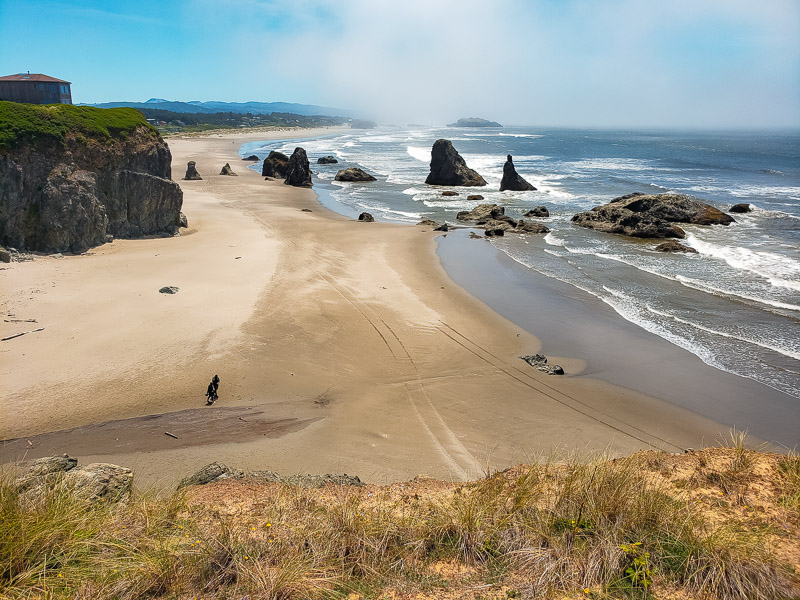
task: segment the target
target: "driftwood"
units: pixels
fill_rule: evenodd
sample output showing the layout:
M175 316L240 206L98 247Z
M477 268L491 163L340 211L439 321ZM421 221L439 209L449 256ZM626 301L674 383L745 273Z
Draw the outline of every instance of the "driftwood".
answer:
M165 432L167 431L163 432L168 436L175 439L179 439L178 436L175 435L169 432Z
M35 319L4 319L4 322L15 323L21 323L26 322L35 323L38 321Z
M38 332L44 330L44 328L38 328L36 329L19 333L6 337L0 339L0 341L7 341L15 338L20 337L29 333Z

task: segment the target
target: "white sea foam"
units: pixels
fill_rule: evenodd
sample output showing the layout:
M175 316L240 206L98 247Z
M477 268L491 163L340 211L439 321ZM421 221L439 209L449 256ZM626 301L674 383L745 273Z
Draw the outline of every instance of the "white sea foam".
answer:
M726 289L711 285L706 282L700 281L680 274L676 276L676 280L687 287L708 293L725 296L732 296L753 302L763 304L777 308L794 311L800 311L800 305L791 304L758 297L732 290Z
M720 245L703 240L691 234L686 239L686 244L696 249L699 253L709 255L722 260L735 269L746 271L771 280L795 282L800 283L800 262L786 256L772 252L760 251L755 251L744 247Z
M408 155L417 160L422 162L429 163L431 159L431 151L427 148L418 147L412 146L408 146L406 151Z
M566 245L566 241L554 235L552 231L548 232L543 238L546 243L550 245L563 247Z
M541 138L545 135L536 134L532 134L510 133L498 133L497 136L500 137L528 138L532 139Z

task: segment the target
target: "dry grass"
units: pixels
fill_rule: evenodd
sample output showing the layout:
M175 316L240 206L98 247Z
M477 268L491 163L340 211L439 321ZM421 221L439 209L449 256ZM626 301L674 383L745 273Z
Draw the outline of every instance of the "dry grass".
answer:
M267 598L282 599L305 598L657 598L775 599L799 597L800 533L797 516L798 457L757 453L741 445L678 456L649 452L618 460L578 461L522 466L463 485L426 480L367 488L329 487L317 490L251 481L226 481L172 495L143 494L127 504L89 506L61 487L31 501L21 498L7 478L0 486L0 598ZM708 473L735 471L735 490L724 491ZM759 511L749 504L757 494Z

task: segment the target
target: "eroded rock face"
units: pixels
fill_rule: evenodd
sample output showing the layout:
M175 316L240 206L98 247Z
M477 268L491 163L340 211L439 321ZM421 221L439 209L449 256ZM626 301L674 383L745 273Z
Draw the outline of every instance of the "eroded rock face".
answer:
M503 168L503 175L500 186L500 191L504 191L508 190L513 191L535 191L536 188L519 175L515 169L511 155L507 155L507 160Z
M334 178L336 181L351 182L367 182L376 181L376 178L368 173L359 168L349 168L338 171Z
M439 139L433 144L431 156L430 171L425 183L431 185L456 186L484 186L488 184L478 173L467 166L464 160L455 149L450 141L445 139Z
M310 167L306 152L302 147L297 147L292 154L287 163L286 168L286 175L285 184L297 187L312 187L312 183Z
M538 206L524 213L523 217L534 218L546 218L550 216L548 209L544 206Z
M196 161L189 161L187 164L187 169L184 177L182 178L185 180L203 180L196 168Z
M733 218L719 210L691 196L680 194L667 194L649 195L634 193L614 199L610 203L573 216L572 221L577 225L605 232L644 238L685 238L685 231L673 223L685 223L701 225L728 224L735 222Z
M237 175L232 169L229 163L226 163L221 170L220 175L232 176L236 176Z
M333 156L331 155L330 155L318 158L317 163L320 164L337 164L338 160Z
M178 231L183 195L180 186L171 180L171 154L165 142L149 128L141 126L127 136L100 141L68 135L63 142L44 139L21 145L0 154L0 245L30 251L79 253L113 238L127 238L157 234L172 235Z
M285 178L289 157L282 153L275 151L271 151L265 160L262 166L262 176L280 178Z

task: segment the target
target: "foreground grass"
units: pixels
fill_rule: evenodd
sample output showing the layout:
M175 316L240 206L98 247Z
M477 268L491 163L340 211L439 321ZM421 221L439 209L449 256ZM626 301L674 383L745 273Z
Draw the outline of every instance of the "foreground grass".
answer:
M20 497L9 479L0 484L0 598L32 598L424 598L677 598L770 599L799 597L797 567L800 562L797 458L758 453L742 448L709 450L681 456L649 452L618 460L580 461L519 467L462 485L428 480L362 488L329 487L319 490L251 481L226 481L170 495L143 494L126 504L89 506L59 486L37 498Z

